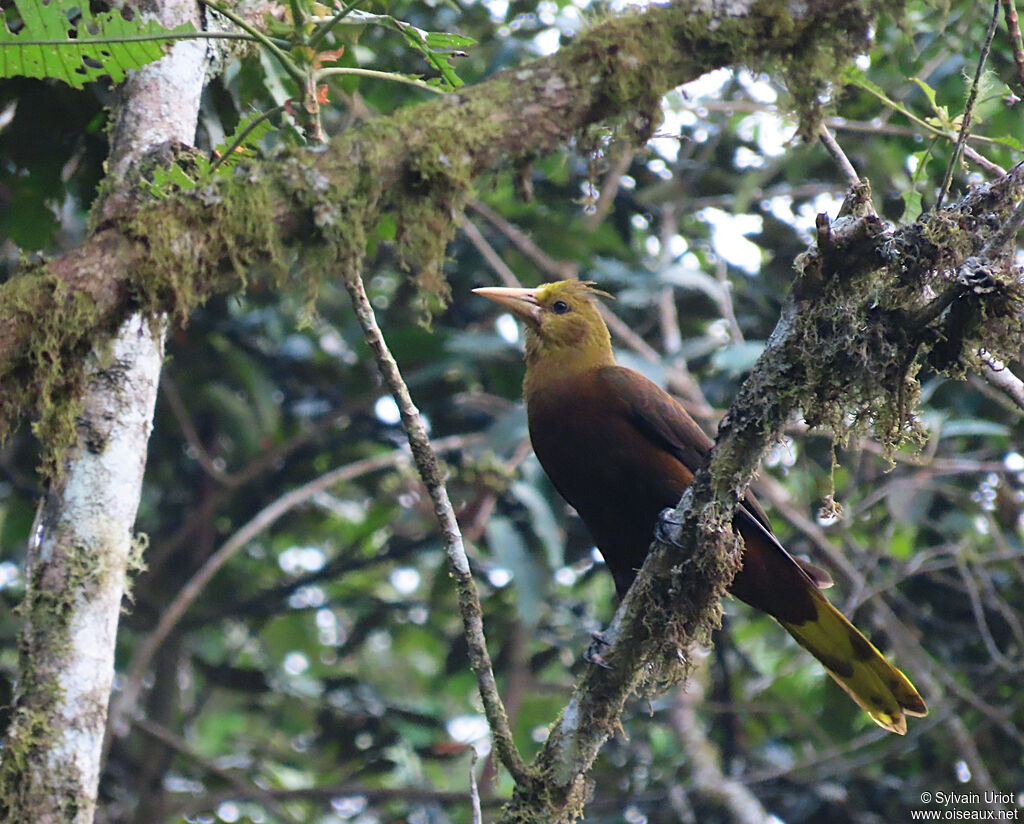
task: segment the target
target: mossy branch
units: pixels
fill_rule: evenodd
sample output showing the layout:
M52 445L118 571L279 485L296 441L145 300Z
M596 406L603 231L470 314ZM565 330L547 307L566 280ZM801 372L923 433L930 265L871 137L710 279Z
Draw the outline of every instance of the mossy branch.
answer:
M421 283L444 294L440 266L458 214L475 178L510 161L553 151L593 123L614 120L641 139L656 126L662 93L721 65L800 66L806 77L797 97L812 96L841 60L862 49L873 14L885 4L875 0L814 4L796 15L775 0L725 3L682 2L631 13L594 27L558 53L354 130L318 153L296 149L272 161L236 170L234 178L155 204L126 204L119 215L105 216L104 224L78 249L0 286L0 379L7 391L0 400L0 437L21 415L37 419L41 437L51 445L50 466L70 437L68 402L81 378L81 354L92 341L105 337L130 310L173 314L181 321L209 295L242 289L253 270L270 270L283 279L294 258L316 262L303 273L311 296L326 273L324 261L336 259L321 231L331 226L344 226L344 243L358 254L383 214L390 213L398 223L397 250L402 262L421 273ZM76 323L62 321L73 307Z

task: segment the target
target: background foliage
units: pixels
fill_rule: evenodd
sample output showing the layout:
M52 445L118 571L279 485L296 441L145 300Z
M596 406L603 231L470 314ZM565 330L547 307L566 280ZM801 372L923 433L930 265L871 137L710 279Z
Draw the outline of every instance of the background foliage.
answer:
M123 619L118 655L122 673L180 588L243 525L288 493L338 467L351 466L347 480L308 497L250 540L212 580L158 650L143 703L127 734L112 738L98 820L117 821L468 822L469 747L488 752L487 736L430 507L405 459L395 405L385 397L340 284L325 283L310 323L303 325L305 295L273 293L255 284L246 295L214 299L171 336L138 526L151 540ZM481 182L446 269L454 298L426 325L416 293L394 259L386 224L371 242L367 285L386 334L435 438L446 439L450 482L482 590L488 637L521 748L534 749L567 696L581 651L613 610L613 585L579 523L543 477L526 441L516 325L468 290L514 276L527 285L578 273L618 295L612 307L631 335L616 337L621 360L682 392L710 431L772 328L817 212L835 213L845 184L822 148L796 140L784 90L769 76L722 70L666 97L666 121L648 146L625 146L610 132ZM773 622L732 601L715 649L696 678L703 701L672 694L635 702L597 765L588 821L726 821L730 815L693 791L684 725L699 725L721 749L723 771L747 784L768 809L786 822L902 820L924 792L993 789L1024 794L1024 648L1022 519L1024 475L1019 411L977 377L958 382L921 375L928 440L919 455L901 454L892 469L869 442L839 448L833 473L831 439L795 423L766 465L758 488L789 548L830 566L838 581L832 597L909 671L933 709L903 740L877 730ZM960 112L989 16L976 2L912 4L902 21L882 20L873 49L834 91L830 125L890 220L931 205L952 146L880 100L870 84L924 122L946 129ZM0 277L10 277L22 255L70 248L78 242L103 169L110 90L99 82L80 92L47 81L16 79L0 83ZM428 31L455 32L478 41L454 66L467 83L550 50L608 10L582 2L492 2L365 6ZM23 430L0 449L0 685L7 692L14 673L23 552L39 493L32 433ZM242 118L284 103L291 92L278 67L255 51L231 65L204 95L199 147L220 145ZM998 31L974 130L1012 145L972 144L1004 167L1019 159L1011 140L1021 132L1020 88L1005 30ZM352 76L332 79L323 121L330 136L427 96L418 88ZM434 68L392 28L348 25L337 35L342 64L432 77ZM485 801L508 795L508 780L485 757L477 767ZM266 151L300 134L286 119L262 141ZM846 517L832 522L816 516L832 487ZM987 176L972 162L954 176L954 192Z

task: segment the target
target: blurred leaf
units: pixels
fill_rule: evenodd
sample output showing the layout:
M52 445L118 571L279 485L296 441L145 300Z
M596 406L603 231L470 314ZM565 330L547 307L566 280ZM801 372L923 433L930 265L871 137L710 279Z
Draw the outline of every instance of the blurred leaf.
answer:
M917 77L910 78L925 94L933 111L937 112L939 108L937 103L935 90L923 80Z
M486 531L488 545L494 554L497 563L512 572L517 604L517 616L526 626L534 626L539 621L543 596L545 575L541 567L531 555L525 542L510 520L501 516L495 516L488 520Z
M520 482L514 482L509 489L510 493L526 507L531 517L531 526L544 547L549 567L555 569L563 564L563 536L548 502L540 493L536 487Z
M903 214L900 219L902 223L912 223L920 216L922 209L922 195L916 187L923 180L927 180L927 167L932 155L933 143L926 149L915 153L911 156L916 159L916 167L912 176L912 188L906 191L903 195L905 205Z
M961 436L1008 436L1011 432L1006 425L997 423L993 421L980 419L960 419L945 421L942 425L939 434L939 438L945 438Z
M59 226L57 218L53 211L36 191L18 186L14 191L9 213L5 221L10 239L15 243L28 250L40 250L46 248L52 243Z
M714 368L732 376L738 376L750 370L762 353L765 345L763 341L748 341L737 344L731 344L716 351L712 356L712 364Z
M891 556L900 560L907 560L912 556L916 549L916 540L918 536L917 530L911 525L895 529L887 545L888 552Z

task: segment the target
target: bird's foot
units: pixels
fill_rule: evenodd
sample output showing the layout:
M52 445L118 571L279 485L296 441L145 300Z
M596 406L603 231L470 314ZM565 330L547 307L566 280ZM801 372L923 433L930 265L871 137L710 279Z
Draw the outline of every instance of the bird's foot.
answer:
M659 541L681 549L685 548L682 539L682 521L677 518L674 509L666 508L661 511L655 525L655 538Z
M606 637L599 632L593 632L591 635L592 640L590 644L583 654L583 659L587 662L608 670L614 669L603 658L602 651L610 647L611 644Z

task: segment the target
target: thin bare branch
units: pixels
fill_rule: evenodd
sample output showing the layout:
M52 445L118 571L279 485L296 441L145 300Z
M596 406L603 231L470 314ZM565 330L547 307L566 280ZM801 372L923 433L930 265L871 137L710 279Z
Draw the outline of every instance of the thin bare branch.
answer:
M854 187L861 185L861 178L843 150L825 124L820 127L819 140L836 162L838 167L843 171L849 186Z
M464 215L460 226L466 236L483 257L505 286L514 288L522 285L515 274L486 239L474 222Z
M934 209L940 209L949 189L955 169L959 163L972 123L974 106L977 98L984 66L990 51L998 19L1001 0L995 0L989 25L979 57L975 75L970 90L963 114L960 129L953 153L946 168Z
M470 569L459 526L446 489L435 452L432 448L423 422L380 329L363 284L358 264L349 263L344 278L355 312L384 381L398 406L416 467L429 493L441 531L450 570L457 586L465 636L469 649L471 667L474 672L495 747L503 764L519 785L528 787L532 782L532 773L517 750L510 728L507 715L498 692L484 633L479 597Z
M485 203L478 200L469 202L469 207L481 215L505 235L508 239L521 253L532 261L550 279L575 279L578 275L575 264L570 261L557 261L540 248L529 236L513 223L505 218Z
M475 749L472 749L472 754L469 772L470 793L473 824L483 824L481 801L475 773L475 768L477 763L478 757Z
M1014 0L1002 0L1005 21L1010 39L1020 87L1024 90L1024 40L1021 35L1018 16Z
M692 779L697 792L706 799L728 812L727 820L741 824L766 824L769 820L768 813L760 802L746 785L729 777L723 773L720 754L704 730L695 708L704 702L704 682L707 677L706 667L701 666L698 671L693 673L685 686L677 690L671 712L672 726L687 756Z
M302 788L267 788L264 793L280 802L299 801L321 801L326 803L340 798L364 798L370 803L401 801L409 803L423 802L437 804L443 807L472 803L469 793L444 791L418 787L401 787L395 788L371 786L353 781L347 781L334 784ZM243 792L239 789L227 789L208 793L197 798L190 798L172 812L180 817L188 817L216 809L222 802L258 798L253 791ZM482 799L482 805L491 807L503 804L503 798Z
M635 151L631 145L622 146L617 162L602 183L599 197L593 211L584 218L584 228L591 232L596 230L607 216L610 211L617 193L621 179L627 172L635 155Z
M163 726L149 719L139 718L133 720L133 726L183 757L188 763L199 765L202 769L226 782L242 797L252 797L263 803L278 816L285 821L302 824L301 820L289 812L280 801L271 792L254 782L246 780L234 772L223 768L191 747L185 739Z
M830 117L822 121L824 126L837 131L846 131L912 137L921 135L921 129L908 126L901 126L875 121L858 121L840 117ZM774 105L742 100L730 101L703 100L683 105L692 111L755 112L762 112L775 115L781 118L785 115ZM1002 175L1006 172L1004 168L985 157L971 147L969 142L964 146L963 154L991 174ZM984 137L968 134L967 141L989 141ZM932 129L932 134L952 140L952 136ZM922 69L921 76L926 77L929 73ZM676 135L658 135L669 137Z
M981 356L984 365L982 371L983 376L988 383L999 390L1023 411L1024 409L1024 381L1018 378L1005 364L982 351Z
M203 470L219 483L230 486L238 485L239 480L225 472L210 455L202 443L197 432L175 382L165 372L161 379L161 386L163 397L167 402L175 419L178 423L186 442Z

